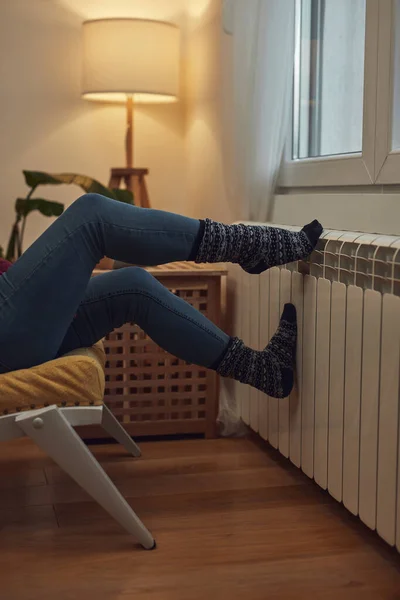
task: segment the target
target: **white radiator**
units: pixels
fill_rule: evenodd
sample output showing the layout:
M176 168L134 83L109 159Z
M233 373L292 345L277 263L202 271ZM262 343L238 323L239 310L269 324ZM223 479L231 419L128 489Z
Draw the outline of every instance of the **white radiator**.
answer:
M234 316L235 335L242 337L247 344L258 349L264 347L277 328L283 304L290 301L296 305L298 317L297 386L290 398L283 400L272 399L249 387L235 384L234 391L243 420L331 495L391 545L400 550L400 460L399 403L400 336L400 238L334 231L326 231L310 263L293 264L282 268L273 268L259 277L248 275L234 265L229 273L236 290Z

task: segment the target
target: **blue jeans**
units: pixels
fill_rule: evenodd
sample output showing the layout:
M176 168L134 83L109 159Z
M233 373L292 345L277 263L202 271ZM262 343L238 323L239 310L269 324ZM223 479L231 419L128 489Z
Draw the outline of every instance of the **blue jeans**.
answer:
M135 322L159 345L179 358L206 367L212 367L224 353L231 339L198 311L170 292L151 275L140 267L129 267L91 278L93 268L103 256L133 264L150 266L189 259L194 248L200 227L199 221L170 213L139 208L112 200L96 194L86 194L68 208L0 279L0 373L38 365L76 348L90 346L116 328L127 322Z

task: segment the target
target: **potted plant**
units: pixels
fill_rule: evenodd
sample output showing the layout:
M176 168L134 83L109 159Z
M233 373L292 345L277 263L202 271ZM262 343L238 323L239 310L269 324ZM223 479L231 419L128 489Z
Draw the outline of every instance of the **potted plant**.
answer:
M52 217L56 217L62 214L64 208L63 204L40 197L33 198L32 196L38 187L44 185L51 185L72 184L77 185L87 193L97 193L116 200L131 204L135 202L131 191L122 189L111 189L106 187L91 177L70 173L52 174L44 172L23 170L25 181L29 189L25 198L17 198L15 205L16 217L11 232L6 252L6 259L13 262L21 256L23 249L23 241L27 218L30 213L36 210L45 216ZM98 265L99 268L111 268L110 259L104 258Z

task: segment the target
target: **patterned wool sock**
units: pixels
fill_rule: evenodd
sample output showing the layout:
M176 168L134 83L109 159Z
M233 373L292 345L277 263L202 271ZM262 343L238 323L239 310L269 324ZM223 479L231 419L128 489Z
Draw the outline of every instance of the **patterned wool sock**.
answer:
M290 395L294 382L294 371L297 335L297 327L296 310L293 304L286 304L283 312L278 330L263 351L257 351L245 346L239 338L232 338L229 346L216 369L221 376L233 378L241 382L252 386L274 398L285 398Z
M247 273L258 274L272 267L304 259L308 257L316 246L323 229L320 223L316 220L306 226L299 232L293 232L273 227L246 225L226 225L207 219L201 223L198 246L195 251L195 261L199 263L230 262L239 264Z

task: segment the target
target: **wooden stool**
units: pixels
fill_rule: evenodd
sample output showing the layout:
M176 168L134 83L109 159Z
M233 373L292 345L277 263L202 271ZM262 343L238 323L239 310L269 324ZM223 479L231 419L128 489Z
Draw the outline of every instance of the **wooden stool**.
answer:
M121 185L122 182L124 182L127 190L131 191L134 196L134 205L144 208L150 208L149 196L148 194L145 176L149 173L148 169L131 168L126 167L124 168L112 168L109 184L109 188L113 189L114 188L118 189Z
M218 434L217 418L219 407L219 378L215 371L187 363L164 351L134 323L128 323L108 335L105 341L106 361L106 373L105 399L109 408L131 436L150 436L203 434L208 438L215 438ZM146 269L168 289L197 309L219 326L224 317L221 296L222 280L227 274L225 265L201 265L179 262ZM94 430L85 434L85 438L100 438L103 432ZM123 263L116 263L119 267L128 266ZM101 274L95 271L94 275Z

